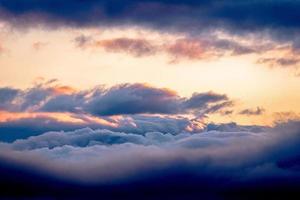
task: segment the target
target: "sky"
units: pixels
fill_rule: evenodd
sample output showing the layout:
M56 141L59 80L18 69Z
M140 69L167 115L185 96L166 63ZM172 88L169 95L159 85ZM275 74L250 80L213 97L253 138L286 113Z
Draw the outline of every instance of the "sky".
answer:
M246 189L243 194L253 190L253 195L259 195L259 190L268 188L267 194L272 195L277 187L283 195L287 190L291 195L299 187L300 124L300 0L217 0L142 0L87 0L0 0L0 165L0 173L4 178L0 186L17 187L22 195L50 196L54 193L69 196L68 191L58 189L64 187L81 195L87 192L92 196L107 190L103 197L116 198L124 195L130 199L146 197L139 190L148 192L152 198L155 193L167 196L182 198L186 196L192 199L199 193L205 199L233 198L237 190ZM15 175L15 170L23 171L18 179ZM113 193L121 186L126 188L117 194ZM185 175L187 179L186 187L182 185ZM8 190L4 195L17 195ZM38 188L33 180L40 181ZM13 186L19 178L18 186Z

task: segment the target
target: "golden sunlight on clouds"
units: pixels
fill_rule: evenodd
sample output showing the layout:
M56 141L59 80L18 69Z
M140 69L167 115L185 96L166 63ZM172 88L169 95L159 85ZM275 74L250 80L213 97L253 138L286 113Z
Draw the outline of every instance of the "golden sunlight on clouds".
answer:
M5 122L14 121L24 119L35 119L42 118L55 120L58 122L62 122L75 124L80 125L87 125L91 123L93 123L109 127L113 127L115 128L119 126L119 122L117 118L113 117L109 120L104 119L87 115L82 116L70 113L48 112L34 112L36 113L28 112L13 112L1 111L0 109L0 123Z
M219 121L225 120L246 123L250 122L262 124L270 124L269 115L274 112L292 111L300 113L300 78L293 76L292 70L285 68L270 69L264 64L256 62L261 58L255 53L239 56L234 53L214 59L200 59L209 56L198 43L191 41L169 46L165 52L152 54L148 56L134 56L120 51L116 53L100 48L83 49L76 46L75 38L81 35L92 36L97 41L102 41L101 45L116 45L109 39L116 38L143 38L161 44L167 43L171 44L184 36L175 35L134 28L118 29L89 29L77 30L69 29L52 31L39 29L28 30L27 34L20 34L16 31L4 30L11 33L1 34L1 40L5 41L3 48L8 49L8 53L0 57L0 85L26 88L38 77L42 77L46 80L56 78L64 85L70 85L80 89L85 89L100 84L105 84L109 86L120 83L133 83L137 82L148 83L154 86L171 88L184 96L191 96L194 91L213 91L226 94L236 100L236 109L251 108L260 106L266 109L268 114L260 116L219 116L213 116L212 120ZM187 59L181 59L175 62L170 62L170 56L166 51L181 55L183 50L190 55L185 55ZM68 94L74 92L73 88L66 86L57 88L55 92ZM143 43L137 43L138 47L143 47ZM223 38L227 36L219 33ZM245 40L240 43L247 43Z

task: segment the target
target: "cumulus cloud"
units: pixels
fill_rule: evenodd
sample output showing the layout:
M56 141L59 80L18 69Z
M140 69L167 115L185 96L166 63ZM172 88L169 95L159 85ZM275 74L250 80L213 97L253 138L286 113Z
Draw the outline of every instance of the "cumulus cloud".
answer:
M80 183L86 185L109 186L136 183L142 187L152 187L151 184L157 184L163 188L171 183L166 180L172 180L172 185L180 188L185 184L194 185L196 191L203 192L200 188L203 186L214 194L223 188L232 189L238 189L241 185L252 188L252 183L256 183L254 187L283 187L291 185L298 188L300 175L299 168L299 156L300 152L299 145L300 140L299 135L300 128L299 121L280 124L273 128L269 128L256 132L252 132L245 130L209 130L197 134L183 133L173 134L157 132L148 132L143 135L102 130L82 129L69 132L50 132L23 140L17 140L12 143L1 143L1 163L11 163L11 166L19 166L52 177L56 177L72 183ZM181 175L186 179L180 179Z

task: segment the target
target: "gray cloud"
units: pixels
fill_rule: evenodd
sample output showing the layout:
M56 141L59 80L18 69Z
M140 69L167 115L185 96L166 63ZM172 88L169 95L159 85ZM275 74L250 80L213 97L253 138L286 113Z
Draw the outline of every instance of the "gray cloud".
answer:
M60 121L59 119L49 116L39 115L32 117L29 116L25 118L10 119L6 121L0 122L0 141L12 142L18 139L22 139L41 134L50 131L70 131L82 128L89 127L95 129L108 129L114 131L129 133L139 134L143 135L148 132L157 132L175 134L181 132L192 132L201 131L203 127L199 126L200 127L195 126L190 130L186 130L187 126L192 126L193 122L186 118L178 118L151 116L135 115L115 118L107 117L97 118L101 120L91 120L88 116L80 114L76 115L74 114L70 117L82 121L81 123L77 122Z
M143 114L147 113L152 114L173 114L196 113L202 113L204 114L216 112L224 108L233 105L226 95L222 95L211 92L203 93L196 93L190 98L179 97L175 92L168 89L151 87L143 84L124 84L115 86L110 88L96 87L90 90L85 90L76 92L66 93L63 89L61 92L61 87L45 85L42 84L23 91L19 91L18 95L16 94L8 100L3 98L0 102L4 110L12 111L53 112L89 113L90 114L100 116L118 115L125 114ZM3 88L2 91L7 93L8 88Z
M5 109L9 110L12 109L13 106L12 105L13 103L12 102L18 94L20 92L19 90L7 87L5 88L0 88L0 109Z
M84 48L94 39L90 36L80 35L76 37L75 36L74 41L77 47Z
M265 109L260 107L255 108L257 109L245 109L239 112L240 115L260 115L264 113L265 111Z

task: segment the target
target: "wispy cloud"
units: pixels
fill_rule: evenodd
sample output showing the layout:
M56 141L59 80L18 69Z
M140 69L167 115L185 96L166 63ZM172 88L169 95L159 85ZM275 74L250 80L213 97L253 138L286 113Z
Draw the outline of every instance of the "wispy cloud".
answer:
M158 54L164 54L168 56L171 62L177 62L183 60L205 60L216 59L228 55L234 56L252 54L261 54L273 50L277 48L275 44L269 42L258 45L256 41L245 43L244 41L240 41L236 39L230 38L225 39L215 35L205 35L202 37L183 37L171 40L158 39L156 40L146 39L138 37L133 38L127 37L120 37L108 39L96 39L91 36L79 35L73 40L76 46L85 50L88 49L102 49L111 53L125 53L136 57L149 56L154 56Z
M245 109L239 112L240 115L262 115L265 111L265 109L260 107L255 108L257 109Z
M32 45L32 48L37 51L41 50L42 49L48 45L48 43L46 42L36 41L38 42L34 42Z

